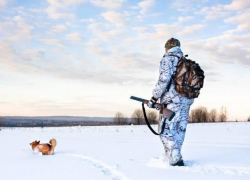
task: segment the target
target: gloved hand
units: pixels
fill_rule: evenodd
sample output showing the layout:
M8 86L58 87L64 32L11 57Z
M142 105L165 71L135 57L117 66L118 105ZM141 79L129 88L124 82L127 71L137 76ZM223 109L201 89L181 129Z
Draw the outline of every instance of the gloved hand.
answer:
M148 101L147 106L150 108L154 108L154 106L157 101L157 99L153 97Z

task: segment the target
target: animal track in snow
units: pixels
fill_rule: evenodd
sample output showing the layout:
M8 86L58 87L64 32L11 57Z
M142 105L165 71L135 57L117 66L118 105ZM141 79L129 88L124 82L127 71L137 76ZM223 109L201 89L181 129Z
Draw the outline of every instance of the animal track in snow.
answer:
M79 158L86 162L90 163L92 165L97 168L104 174L111 177L112 179L113 180L129 180L131 179L127 177L122 173L117 170L116 171L116 167L112 166L109 165L104 162L100 161L90 157L82 155L76 154L62 154L70 157Z

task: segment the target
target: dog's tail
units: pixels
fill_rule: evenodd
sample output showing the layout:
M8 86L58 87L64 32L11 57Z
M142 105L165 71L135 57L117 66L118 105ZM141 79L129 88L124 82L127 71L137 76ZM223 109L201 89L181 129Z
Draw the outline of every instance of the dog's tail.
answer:
M52 154L54 154L54 150L56 145L57 145L57 143L56 138L55 140L54 138L50 140L51 148Z

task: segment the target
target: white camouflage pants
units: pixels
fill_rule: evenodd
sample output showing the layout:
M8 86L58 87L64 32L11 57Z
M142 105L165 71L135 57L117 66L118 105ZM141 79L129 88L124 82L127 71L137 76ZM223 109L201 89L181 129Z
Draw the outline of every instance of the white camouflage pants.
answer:
M166 154L169 160L169 163L172 165L176 164L178 161L182 160L181 150L185 135L187 123L188 123L190 105L188 104L169 104L168 103L167 108L175 112L176 113L174 118L170 121L166 120L165 124L165 128L163 132L164 133L160 135L160 138L163 144L165 151ZM164 121L164 117L162 117L160 123L160 130Z

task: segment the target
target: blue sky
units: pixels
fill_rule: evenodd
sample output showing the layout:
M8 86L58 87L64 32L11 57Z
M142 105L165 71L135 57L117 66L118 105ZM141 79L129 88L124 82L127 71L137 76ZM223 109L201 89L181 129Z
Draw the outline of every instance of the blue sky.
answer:
M140 108L140 104L130 101L129 96L134 95L149 99L152 95L152 91L158 79L158 66L164 51L164 43L173 36L181 41L181 49L192 59L198 62L205 71L206 78L204 87L192 107L205 106L210 110L215 107L219 112L221 106L227 107L229 120L246 120L250 113L250 97L248 91L250 87L250 32L250 2L246 0L225 0L221 1L195 0L158 1L154 0L137 1L123 0L42 0L32 1L0 0L0 69L0 115L64 115L87 116L114 116L118 110L129 117L135 108Z

